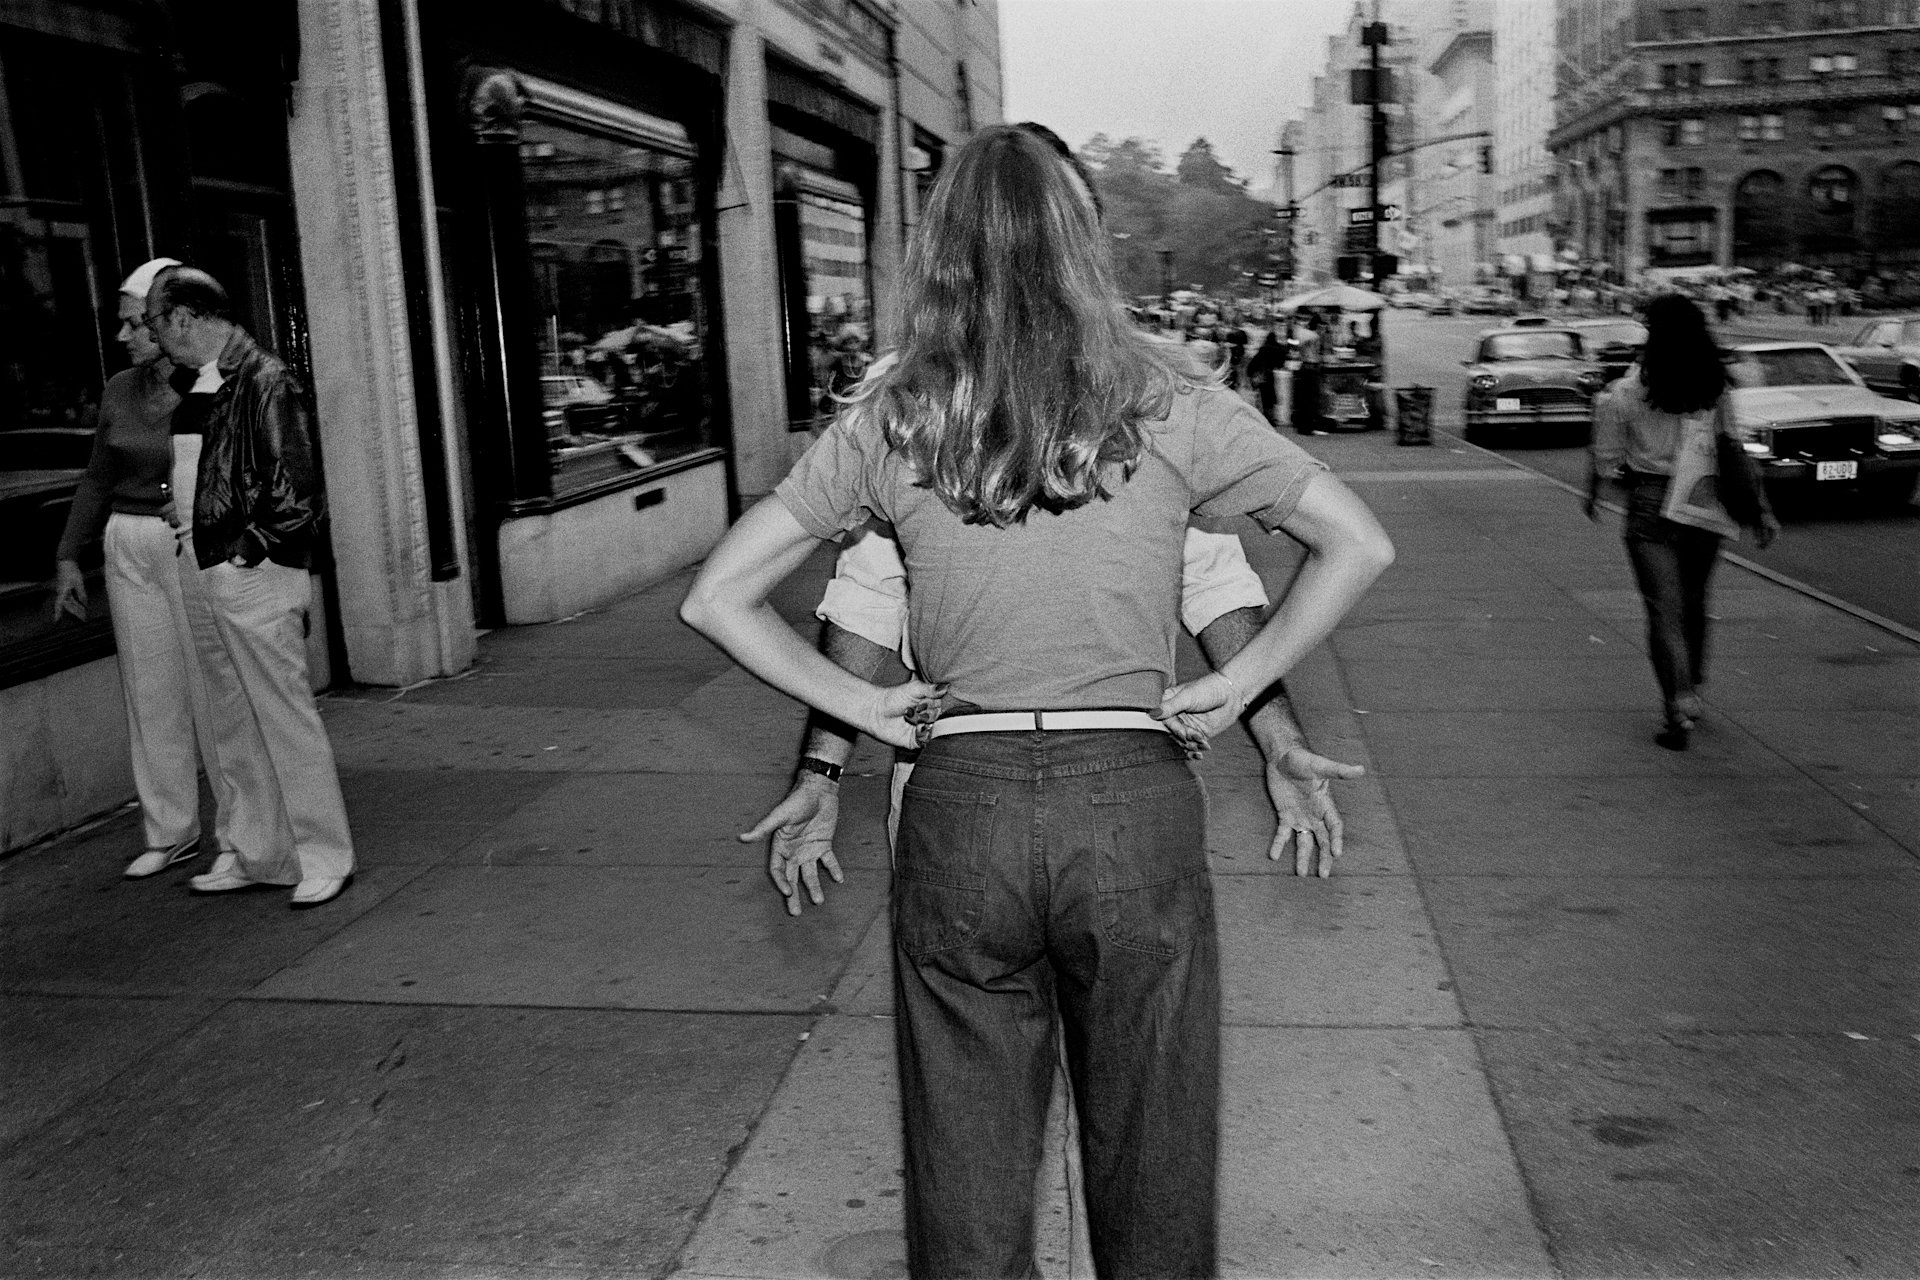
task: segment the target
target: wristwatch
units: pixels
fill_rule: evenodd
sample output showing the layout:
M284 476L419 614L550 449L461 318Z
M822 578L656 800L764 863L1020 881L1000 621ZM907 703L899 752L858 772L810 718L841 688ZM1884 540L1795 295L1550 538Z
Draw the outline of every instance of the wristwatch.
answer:
M813 756L805 756L800 760L798 768L802 772L810 772L819 774L831 782L837 783L842 776L843 766Z

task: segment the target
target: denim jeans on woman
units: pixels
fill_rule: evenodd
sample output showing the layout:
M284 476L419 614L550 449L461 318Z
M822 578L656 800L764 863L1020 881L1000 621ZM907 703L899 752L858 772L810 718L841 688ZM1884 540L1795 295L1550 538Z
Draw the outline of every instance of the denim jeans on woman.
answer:
M1642 476L1631 483L1624 537L1646 612L1649 653L1670 718L1675 712L1675 697L1693 694L1705 678L1708 588L1722 540L1719 534L1666 519L1661 513L1666 491L1665 476Z
M956 734L929 743L905 789L893 894L898 1042L905 1138L908 1263L916 1280L1035 1276L1033 1199L1061 1027L1079 1124L1094 1264L1101 1277L1210 1277L1215 1271L1215 1196L1219 1078L1219 974L1202 789L1175 742L1153 730Z

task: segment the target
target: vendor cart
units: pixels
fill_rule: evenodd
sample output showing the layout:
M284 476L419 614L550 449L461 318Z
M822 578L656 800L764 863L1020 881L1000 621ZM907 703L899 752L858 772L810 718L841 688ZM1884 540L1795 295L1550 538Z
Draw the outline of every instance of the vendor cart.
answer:
M1384 343L1381 322L1386 303L1380 295L1348 286L1334 286L1294 297L1281 304L1281 311L1289 317L1293 358L1292 424L1302 432L1384 429L1386 424Z

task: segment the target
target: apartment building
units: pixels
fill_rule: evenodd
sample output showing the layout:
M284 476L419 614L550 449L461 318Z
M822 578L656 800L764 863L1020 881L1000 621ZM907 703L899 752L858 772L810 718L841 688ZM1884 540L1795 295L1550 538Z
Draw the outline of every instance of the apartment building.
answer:
M1560 67L1557 121L1548 145L1559 166L1558 212L1575 250L1620 279L1713 266L1763 269L1791 262L1834 269L1851 278L1920 268L1920 0L1576 0L1560 0L1557 17Z

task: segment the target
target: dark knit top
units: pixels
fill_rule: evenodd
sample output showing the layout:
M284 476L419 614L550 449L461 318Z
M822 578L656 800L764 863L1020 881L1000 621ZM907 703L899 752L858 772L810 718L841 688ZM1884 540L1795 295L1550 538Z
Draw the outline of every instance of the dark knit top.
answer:
M75 492L56 558L77 561L80 550L100 536L111 513L158 516L168 500L172 466L171 418L180 398L153 365L126 369L112 377L104 387L90 461ZM159 361L158 370L171 369L165 361Z

